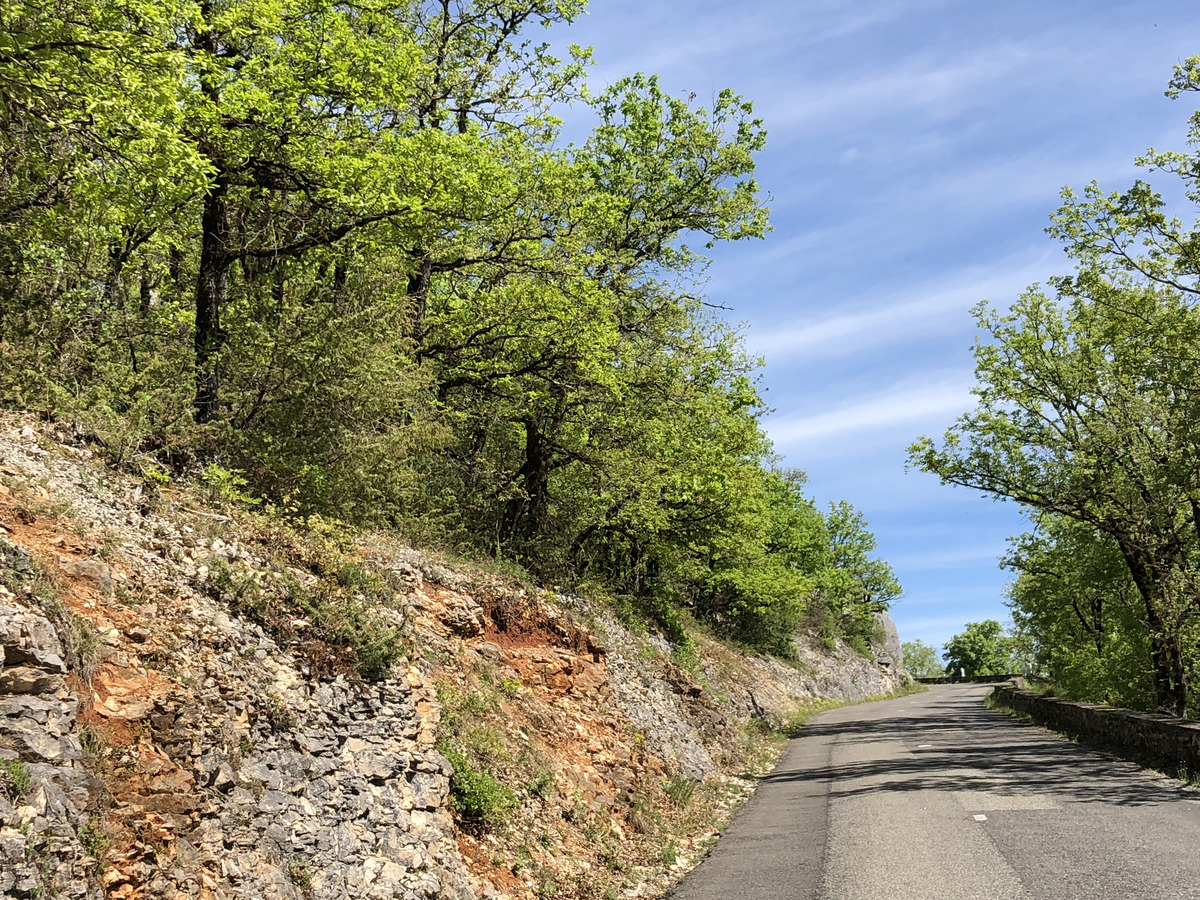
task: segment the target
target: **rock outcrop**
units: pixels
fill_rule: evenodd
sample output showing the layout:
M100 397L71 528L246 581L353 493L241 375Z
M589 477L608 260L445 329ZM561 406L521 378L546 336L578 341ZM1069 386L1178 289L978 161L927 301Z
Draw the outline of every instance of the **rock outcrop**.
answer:
M700 856L722 821L753 786L742 774L770 762L774 739L763 731L815 698L856 699L889 692L904 680L897 654L882 646L875 662L838 645L832 652L802 639L795 663L746 656L705 638L687 666L654 634L634 634L600 606L444 565L380 535L365 535L335 558L349 589L325 596L331 561L279 549L291 539L251 518L203 509L197 497L107 472L74 437L0 418L0 898L362 900L493 897L656 895ZM466 764L486 765L505 824L490 828L452 808L450 754ZM369 622L386 643L369 678L356 667L347 624L366 601L358 584L387 586Z

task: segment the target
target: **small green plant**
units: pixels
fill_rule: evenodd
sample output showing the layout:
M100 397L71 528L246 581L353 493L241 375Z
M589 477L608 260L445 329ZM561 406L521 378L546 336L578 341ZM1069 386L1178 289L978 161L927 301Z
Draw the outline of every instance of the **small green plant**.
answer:
M547 770L542 770L535 773L531 779L526 783L526 788L531 795L544 799L552 794L555 782L555 777L553 773Z
M478 759L486 764L496 764L507 760L509 755L504 735L500 730L494 727L484 725L469 729L462 738L463 746Z
M619 842L611 838L611 833L604 843L598 854L599 861L612 872L623 872L627 869L628 863L624 849Z
M327 574L310 587L289 576L262 583L253 570L241 563L230 564L217 555L207 560L209 574L204 587L210 595L229 604L234 611L261 624L285 643L294 637L294 623L299 613L312 625L309 637L318 639L304 642L305 652L315 669L329 667L331 660L343 660L351 664L363 680L373 681L387 676L396 662L405 654L406 644L398 628L386 622L374 607L391 605L393 596L384 583L357 564L339 564L334 557L323 557L312 562ZM339 653L337 648L347 648L350 653Z
M496 701L495 694L489 690L465 691L452 684L440 683L436 686L437 699L442 707L442 718L441 723L444 730L456 734L464 723L476 721L494 709Z
M276 732L285 732L293 730L296 724L294 715L281 696L273 692L267 695L267 702L263 710L263 715L271 726L272 730Z
M159 465L151 462L150 464L144 467L142 472L143 476L147 482L160 487L168 486L172 480L171 472Z
M662 816L651 801L643 794L638 792L632 798L628 815L628 819L634 832L638 834L651 834L656 833L663 823Z
M101 732L95 726L85 725L79 729L79 738L84 751L90 756L97 759L102 759L108 755L111 749Z
M517 804L515 794L488 772L474 769L462 753L448 747L440 750L455 769L450 781L450 791L453 807L463 821L475 826L490 829L502 825Z
M294 884L302 890L308 889L311 885L313 875L305 861L298 858L293 858L289 860L287 868L288 875Z
M111 528L104 528L95 543L97 551L102 559L111 560L124 543L124 538L119 530Z
M658 861L665 866L672 866L677 863L679 854L677 846L674 841L668 841L660 850L658 856Z
M525 869L530 867L533 861L532 855L529 849L526 845L522 845L518 850L516 858L510 868L511 873L515 876Z
M102 824L93 819L89 819L79 829L78 836L80 843L87 853L98 860L102 858L105 851L111 843L111 837L104 828Z
M686 807L691 801L697 785L696 781L682 777L678 777L668 780L663 786L664 792L674 805L681 808Z
M85 682L90 684L98 673L105 651L104 644L96 627L79 615L72 612L67 615L70 623L71 642L74 653L76 674Z
M206 488L213 499L222 500L249 505L257 505L262 501L243 491L249 483L239 470L227 469L214 462L210 462L205 468L199 479L200 484Z
M18 758L0 763L0 792L4 793L10 800L17 801L23 799L30 791L32 784L32 775L27 765Z

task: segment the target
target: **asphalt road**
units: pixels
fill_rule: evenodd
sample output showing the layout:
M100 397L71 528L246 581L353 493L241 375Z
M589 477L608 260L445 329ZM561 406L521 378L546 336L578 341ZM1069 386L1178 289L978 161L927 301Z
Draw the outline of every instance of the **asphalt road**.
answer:
M676 900L1200 900L1200 792L1160 775L1086 749L982 706L990 685L944 685L910 697L835 710L816 717L789 746L779 764L735 818L707 859L671 893Z

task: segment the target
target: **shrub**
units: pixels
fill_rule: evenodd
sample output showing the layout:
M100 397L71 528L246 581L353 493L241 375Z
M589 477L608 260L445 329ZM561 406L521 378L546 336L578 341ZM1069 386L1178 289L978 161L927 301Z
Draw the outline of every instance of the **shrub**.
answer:
M440 750L452 765L455 771L450 780L450 791L453 808L460 818L466 823L490 829L502 825L518 803L515 794L490 774L472 767L463 754L449 748Z

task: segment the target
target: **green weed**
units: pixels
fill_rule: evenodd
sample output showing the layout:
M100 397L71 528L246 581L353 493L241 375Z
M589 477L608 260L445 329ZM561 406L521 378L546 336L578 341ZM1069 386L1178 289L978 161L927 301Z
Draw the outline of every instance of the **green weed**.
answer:
M696 781L682 777L678 777L668 780L663 786L664 792L674 805L681 808L687 806L691 801L697 785Z
M0 791L12 801L18 801L27 796L32 786L32 774L27 765L19 759L0 762Z

